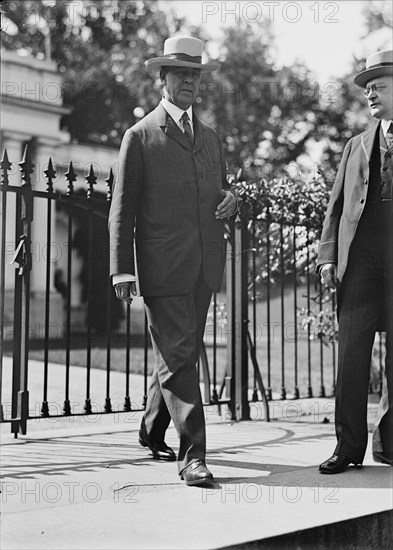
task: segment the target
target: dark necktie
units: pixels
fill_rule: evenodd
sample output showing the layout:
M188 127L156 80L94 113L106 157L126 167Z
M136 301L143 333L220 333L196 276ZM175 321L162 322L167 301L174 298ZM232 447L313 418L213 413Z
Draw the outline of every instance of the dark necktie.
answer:
M385 139L389 150L393 145L393 122L391 122L387 132Z
M188 114L186 113L188 112L184 112L181 118L184 131L184 133L192 145L194 144L194 137L192 132Z

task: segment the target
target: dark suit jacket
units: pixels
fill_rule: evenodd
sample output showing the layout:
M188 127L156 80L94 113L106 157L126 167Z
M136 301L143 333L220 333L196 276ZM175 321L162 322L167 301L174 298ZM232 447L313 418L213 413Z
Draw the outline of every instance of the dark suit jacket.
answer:
M333 263L337 265L337 274L338 282L341 283L347 266L350 247L355 235L366 202L370 172L370 162L374 141L379 131L380 123L377 123L363 133L350 139L345 147L330 199L323 227L317 262L317 271L324 263Z
M119 155L118 176L114 188L109 217L110 245L110 274L135 273L136 264L141 294L147 296L181 295L193 291L201 267L207 284L214 290L219 290L226 256L223 220L215 220L214 213L222 199L221 190L229 187L226 180L226 168L220 141L217 132L194 115L193 121L195 141L193 149L187 138L161 105L125 133ZM136 251L136 260L134 256L134 243Z

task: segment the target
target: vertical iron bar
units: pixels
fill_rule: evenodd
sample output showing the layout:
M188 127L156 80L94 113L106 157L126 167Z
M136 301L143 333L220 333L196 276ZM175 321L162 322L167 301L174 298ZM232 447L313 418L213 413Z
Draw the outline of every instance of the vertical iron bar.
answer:
M112 300L113 292L112 279L110 275L110 254L108 250L108 255L106 260L107 264L108 287L107 294L107 365L107 375L108 379L107 392L107 398L110 399L109 388L109 374L111 366L111 347L112 325ZM108 178L106 178L107 193L106 197L107 205L107 215L109 215L110 204L111 205L114 176L112 167L109 172ZM129 397L128 397L128 405L125 399L124 410L128 411L131 409ZM129 396L129 385L127 380L127 391L125 396Z
M107 293L106 297L107 307L106 334L106 395L104 409L106 413L112 412L112 408L110 394L110 384L111 362L111 319L112 315L111 302L112 293L111 282L110 278L108 276L107 285ZM109 270L108 259L110 258L106 258L106 262Z
M320 343L319 341L320 347L320 393L319 397L325 397L324 374L324 363L323 336L324 335L320 334ZM319 281L319 307L321 314L323 311L323 298L322 294L323 290L321 281L320 283Z
M310 317L311 310L310 279L310 251L309 230L309 226L307 225L306 245L307 265L307 316ZM313 397L312 387L311 380L311 327L309 322L307 328L307 336L308 366L308 397Z
M271 281L270 244L270 217L269 208L267 208L267 212L266 223L267 227L266 232L266 249L267 263L266 267L267 271L267 290L266 288L267 295L266 299L267 305L267 348L268 386L266 390L267 398L268 400L272 400L271 373L271 289L270 285Z
M237 234L238 240L239 262L236 263L237 270L236 281L236 316L238 323L238 334L239 338L236 338L236 367L237 371L236 380L236 406L238 409L238 420L248 420L250 417L250 411L248 399L248 342L247 340L248 330L248 255L249 239L247 223L243 218Z
M89 415L92 411L91 402L91 358L92 336L92 305L94 296L93 295L93 274L92 263L94 247L93 234L94 236L94 220L92 203L93 193L94 193L93 186L96 182L96 177L92 166L91 164L89 173L85 178L88 185L87 195L88 209L88 236L87 259L87 324L86 369L86 395L84 409L85 413ZM91 247L91 259L89 256L89 251Z
M143 407L147 406L146 405L147 399L148 386L147 388L148 365L148 341L149 335L148 322L147 317L145 312L144 334L144 386Z
M92 411L90 393L91 369L91 349L92 337L91 333L92 329L91 325L92 321L92 302L93 298L92 285L92 269L91 262L89 258L89 248L92 243L93 235L92 212L89 204L88 217L88 249L87 272L87 323L86 346L86 393L84 409L86 414L90 414Z
M285 276L284 253L284 243L283 226L283 222L281 219L280 224L280 298L281 320L281 399L286 399L285 376L285 319L284 296Z
M256 289L256 236L255 223L252 223L252 301L253 323L253 348L255 351L255 357L256 355L256 294L257 296ZM257 379L257 374L254 367L253 372L253 387L252 402L258 402ZM253 207L253 220L257 219L256 218L256 214L255 201Z
M21 329L20 348L21 352L20 357L20 381L17 406L18 425L18 429L22 434L26 434L27 422L29 413L28 370L29 328L30 304L30 277L32 264L31 259L31 225L33 217L34 202L30 175L34 170L28 146L26 145L23 158L19 164L22 175L20 214L22 237L24 241L22 260L18 262L20 265L17 276L20 281L20 313Z
M5 149L0 163L1 175L1 226L0 259L0 422L4 421L4 414L2 402L3 394L2 396L3 365L3 344L4 340L5 298L5 265L6 261L5 254L6 232L7 199L7 190L9 181L8 172L11 168L12 164L8 159L7 149Z
M21 368L22 313L21 313L23 293L22 284L22 277L18 275L18 271L16 268L14 278L14 307L13 340L13 358L12 381L12 391L11 418L17 418L18 414L18 394L20 390ZM21 210L21 197L19 193L16 194L15 215L15 250L17 249L19 236L22 234L22 226L20 214ZM17 438L19 431L19 425L17 420L11 423L11 432L14 433L14 437Z
M63 406L63 411L65 415L71 415L71 409L69 396L70 380L70 359L71 337L71 298L72 276L72 245L73 223L73 217L72 212L73 206L71 202L67 202L67 217L68 221L67 228L67 238L68 242L67 253L67 276L66 299L66 360L65 383L65 400Z
M47 191L48 195L46 199L47 201L47 235L46 239L47 245L46 268L45 308L45 323L44 346L44 375L43 398L41 409L41 414L44 418L49 416L48 393L48 374L49 352L49 330L50 308L50 294L51 262L51 250L52 228L52 199L51 195L53 192L53 179L57 173L53 169L52 161L49 157L48 169L44 172L47 177Z
M224 379L221 386L220 393L220 397L225 391L229 399L229 403L228 407L231 416L231 420L236 420L236 406L235 383L236 372L235 365L235 340L236 332L235 309L235 285L236 271L235 267L237 262L235 232L235 223L232 223L230 228L229 243L227 255L227 296L226 301L229 332L227 332L227 367Z
M294 398L299 399L300 394L298 384L298 334L297 319L298 307L297 292L298 288L297 281L297 246L296 231L297 227L295 223L293 230L293 274L294 296L294 380L295 384L294 389Z
M217 294L215 291L213 294L213 382L212 399L213 403L218 403L217 382Z
M131 411L130 390L130 341L131 319L131 305L127 303L126 306L126 372L125 370L126 378L126 384L125 399L123 407L123 411Z
M67 416L71 415L71 408L69 395L70 385L70 359L71 337L71 301L72 279L72 256L73 234L73 210L74 188L73 182L77 179L71 162L70 162L68 171L65 175L67 182L67 240L67 275L66 298L66 361L65 384L65 398L63 406L63 413Z
M44 350L44 373L43 396L43 400L41 408L41 415L45 417L49 416L48 395L47 396L48 388L48 367L49 345L49 328L50 302L49 298L50 286L50 280L51 244L51 222L52 224L51 210L52 206L50 196L47 199L47 241L46 274L45 305L45 317Z
M334 396L336 392L336 339L337 338L333 337L332 342L332 365L333 371L332 376L333 380L332 389L332 395ZM331 300L332 314L333 322L335 322L336 308L336 294L332 291Z

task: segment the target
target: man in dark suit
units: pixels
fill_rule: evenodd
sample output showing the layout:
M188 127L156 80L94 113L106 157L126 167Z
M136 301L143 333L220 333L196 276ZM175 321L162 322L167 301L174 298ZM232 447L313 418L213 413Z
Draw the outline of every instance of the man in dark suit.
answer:
M379 455L380 461L393 465L393 366L392 362L393 312L393 252L392 241L393 229L392 190L393 155L393 50L377 52L367 58L366 69L356 76L355 83L364 89L371 115L379 121L371 128L349 140L346 145L332 192L322 232L317 264L323 283L337 286L339 332L338 341L338 363L335 416L337 443L333 456L320 465L320 473L335 474L345 471L350 464L361 465L365 454L368 438L367 421L367 404L371 356L376 330L386 330L386 346L385 369L388 395L378 428L383 450Z
M163 97L157 108L125 133L120 150L118 176L114 189L109 218L111 257L111 273L117 297L130 303L136 292L136 272L146 309L156 362L139 435L140 444L150 449L154 458L164 460L176 460L174 452L164 441L166 430L172 418L179 437L178 468L180 477L189 485L200 485L211 482L214 478L205 463L206 444L205 421L196 366L212 293L219 290L226 258L224 232L224 220L236 212L236 195L231 191L226 179L226 167L220 140L215 130L200 120L191 108L199 91L202 71L214 71L219 65L202 63L202 42L196 38L177 36L164 41L164 56L148 60L146 66L159 70L163 88ZM134 262L134 243L136 254Z

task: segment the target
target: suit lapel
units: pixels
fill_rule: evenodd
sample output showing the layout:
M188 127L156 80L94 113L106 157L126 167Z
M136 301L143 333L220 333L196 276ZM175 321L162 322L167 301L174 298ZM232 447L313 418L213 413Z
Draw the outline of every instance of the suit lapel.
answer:
M191 150L192 147L188 139L181 130L176 123L172 118L167 112L161 104L156 107L157 117L158 124L168 137L173 140L186 149Z
M380 122L365 132L361 137L362 148L367 160L367 164L369 165L371 157L372 151L377 134L379 130Z

